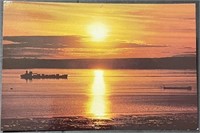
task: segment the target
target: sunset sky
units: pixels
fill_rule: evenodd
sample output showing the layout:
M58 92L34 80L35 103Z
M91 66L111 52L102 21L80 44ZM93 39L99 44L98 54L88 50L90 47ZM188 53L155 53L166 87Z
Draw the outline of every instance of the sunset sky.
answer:
M3 34L4 36L4 57L15 58L33 58L64 59L87 58L155 58L177 56L191 56L195 55L196 49L195 4L109 4L57 3L16 2L6 2L4 6Z

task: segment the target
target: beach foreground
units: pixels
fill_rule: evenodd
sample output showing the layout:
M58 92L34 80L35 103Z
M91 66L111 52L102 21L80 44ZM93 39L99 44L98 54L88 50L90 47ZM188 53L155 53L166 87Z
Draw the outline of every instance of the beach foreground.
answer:
M3 119L2 122L2 130L5 131L31 131L60 130L122 130L120 129L127 130L197 130L198 125L197 120L197 114L193 113L179 113L181 114L176 113L178 114L174 114L146 115L121 115L117 117L114 117L110 119L97 119L87 118L80 116L63 117L47 118L32 118L28 119L24 118L18 119Z

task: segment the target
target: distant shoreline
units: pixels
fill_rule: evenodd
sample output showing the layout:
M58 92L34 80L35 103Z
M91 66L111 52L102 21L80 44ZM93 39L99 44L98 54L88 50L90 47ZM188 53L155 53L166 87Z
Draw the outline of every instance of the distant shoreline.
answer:
M99 68L104 69L196 69L197 67L196 57L167 57L165 58L129 58L109 59L58 59L29 59L23 58L25 59L19 59L9 58L3 59L3 69L26 69L41 68L45 68L66 69L95 69Z

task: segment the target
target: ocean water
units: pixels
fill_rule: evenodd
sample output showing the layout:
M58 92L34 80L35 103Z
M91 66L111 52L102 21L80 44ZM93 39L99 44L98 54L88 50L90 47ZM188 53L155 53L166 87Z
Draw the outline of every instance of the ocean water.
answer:
M34 79L31 81L27 81L23 79L20 79L20 74L25 73L26 69L5 69L3 72L3 81L2 118L32 118L55 117L76 116L80 116L100 118L110 118L118 115L139 114L154 114L177 113L197 113L197 91L196 70L106 70L84 69L30 69L35 73L53 74L57 73L62 74L69 74L69 79ZM164 90L162 86L192 86L192 90Z

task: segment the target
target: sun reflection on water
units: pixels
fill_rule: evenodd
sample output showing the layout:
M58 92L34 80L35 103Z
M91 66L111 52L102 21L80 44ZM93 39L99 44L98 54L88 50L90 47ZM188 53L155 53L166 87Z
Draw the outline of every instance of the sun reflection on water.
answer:
M107 115L108 109L108 105L106 93L107 93L106 90L106 85L104 79L104 71L102 70L95 70L94 73L94 79L92 87L91 96L91 100L89 105L90 107L90 114L95 118L104 119L108 117Z
M93 84L92 89L93 90L92 94L96 96L101 96L105 95L105 88L104 75L104 71L100 70L95 70L94 73L94 77L95 75Z

